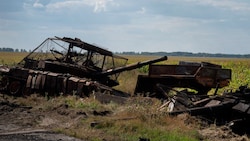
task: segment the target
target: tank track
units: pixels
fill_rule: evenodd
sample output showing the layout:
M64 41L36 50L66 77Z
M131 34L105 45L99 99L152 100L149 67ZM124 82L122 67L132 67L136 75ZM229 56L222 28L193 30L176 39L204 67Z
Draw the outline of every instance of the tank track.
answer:
M32 93L39 93L51 95L59 95L57 94L70 95L75 94L81 96L81 97L88 96L91 92L96 91L112 91L112 88L86 78L82 78L70 75L71 74L55 73L47 71L43 71L21 68L12 68L8 71L10 72L6 72L0 77L2 77L0 83L0 91L7 91L8 94L17 96L24 95L28 95Z

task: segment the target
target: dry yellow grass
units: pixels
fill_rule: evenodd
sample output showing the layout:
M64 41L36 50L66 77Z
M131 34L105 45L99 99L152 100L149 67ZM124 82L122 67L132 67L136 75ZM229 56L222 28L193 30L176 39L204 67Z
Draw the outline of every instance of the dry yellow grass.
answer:
M12 52L0 52L0 64L5 65L15 65L21 61L28 53L24 53L18 52L20 53Z

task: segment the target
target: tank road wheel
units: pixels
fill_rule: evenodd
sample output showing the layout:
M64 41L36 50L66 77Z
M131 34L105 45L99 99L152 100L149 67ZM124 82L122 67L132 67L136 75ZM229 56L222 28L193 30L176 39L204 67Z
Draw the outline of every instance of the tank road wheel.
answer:
M21 95L22 89L22 85L20 81L14 80L15 81L11 81L9 85L9 89L8 87L9 91L9 93L14 96L18 96Z
M9 86L9 81L7 77L3 77L1 81L0 82L0 91L4 91L7 90L8 84Z
M26 96L30 96L30 95L32 92L31 88L23 87L25 88L22 88L21 94L26 97Z

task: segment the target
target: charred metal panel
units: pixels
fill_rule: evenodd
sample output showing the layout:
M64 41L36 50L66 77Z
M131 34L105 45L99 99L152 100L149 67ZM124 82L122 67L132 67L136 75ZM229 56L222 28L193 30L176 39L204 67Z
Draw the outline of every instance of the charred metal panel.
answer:
M67 92L68 93L73 93L74 90L75 92L78 88L77 85L80 79L75 77L71 77L68 79Z
M194 75L199 67L197 66L193 66L177 65L150 65L149 68L149 75L158 75L162 76L171 75Z
M56 90L57 78L58 74L54 73L49 73L46 75L45 86L45 90L46 90L50 93L55 93L56 92L55 88Z
M205 107L209 107L218 105L222 102L218 100L213 100L209 101L206 105L203 106Z
M34 89L35 89L36 84L37 76L35 73L32 78L32 83L31 88Z
M82 96L87 95L89 94L84 94L84 88L86 85L86 80L84 79L80 79L78 82L77 87L77 91L78 95Z
M139 75L137 81L136 87L135 89L135 93L145 93L150 92L148 93L153 93L157 92L156 85L158 84L162 84L171 87L175 87L190 88L194 89L200 92L200 94L206 94L208 90L212 89L209 87L205 87L199 83L197 83L196 79L193 78L195 77L190 77L186 76L184 77L166 76L155 76Z
M232 107L232 109L237 110L243 112L247 112L248 108L249 110L250 105L249 104L241 103L241 102L236 105Z
M58 75L57 78L57 83L56 88L55 88L57 93L64 93L65 92L64 87L64 81L66 76L60 75Z
M27 69L17 68L14 68L10 69L10 73L9 71L11 78L13 78L21 80L26 80L29 74L29 70Z
M37 78L35 84L34 89L38 90L41 89L42 81L42 74L37 74Z
M27 88L31 88L32 80L32 75L30 74L27 79L26 86Z

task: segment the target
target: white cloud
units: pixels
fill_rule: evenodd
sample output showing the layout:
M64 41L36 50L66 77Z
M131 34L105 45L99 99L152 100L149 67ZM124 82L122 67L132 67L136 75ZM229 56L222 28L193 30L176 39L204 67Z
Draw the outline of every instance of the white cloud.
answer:
M45 6L43 4L39 3L39 0L37 0L33 5L34 8L43 8Z
M138 17L133 19L135 20L132 20L132 25L134 25L134 28L135 28L140 29L145 31L149 30L154 31L166 32L167 33L171 31L177 31L181 30L185 28L192 28L197 26L202 23L201 22L201 21L195 19L187 18L176 17L166 16L161 16L149 15L151 16L143 17Z
M136 12L140 14L145 14L146 10L146 9L147 8L143 7L138 11Z
M93 12L103 12L107 11L108 6L116 6L118 5L114 3L113 0L65 0L67 1L63 1L52 3L51 3L46 6L48 11L56 11L67 8L72 9L73 9L86 6L93 7Z
M107 6L106 8L106 6L108 2L113 1L111 0L96 0L95 5L94 12L97 12L106 11Z
M184 0L187 2L191 2L202 5L207 5L220 8L233 10L234 11L250 11L250 7L249 3L246 3L233 0Z
M56 11L60 9L69 8L70 8L84 4L82 3L84 2L77 0L74 0L70 1L63 1L52 3L51 3L46 6L49 11Z

